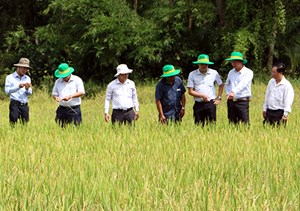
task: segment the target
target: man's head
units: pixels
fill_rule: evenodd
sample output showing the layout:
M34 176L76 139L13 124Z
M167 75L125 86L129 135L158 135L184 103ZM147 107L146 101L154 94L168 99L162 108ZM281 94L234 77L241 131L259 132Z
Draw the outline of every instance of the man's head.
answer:
M128 78L129 73L132 73L133 70L128 68L129 67L125 64L121 64L119 65L118 65L116 69L117 71L117 73L115 75L121 83L124 83Z
M205 72L207 71L208 65L213 64L215 63L210 61L209 60L209 56L206 54L200 54L198 57L197 61L195 61L192 63L198 65L200 72L204 73Z
M70 66L66 63L62 63L57 67L59 68L55 71L54 75L58 78L63 78L64 81L69 81L67 80L65 79L69 79L71 75L72 72L74 72L74 68L72 67L68 67Z
M30 60L26 58L22 58L19 61L19 63L13 65L17 67L18 67L17 70L18 75L21 76L25 75L31 67L29 66L30 62Z
M176 74L177 75L181 72L180 69L175 69L173 65L169 64L168 64L164 66L162 70L163 70L163 75L161 75L161 78L167 78L171 77L175 78Z
M234 68L239 71L240 70L241 70L245 63L246 65L247 61L247 60L243 58L243 54L239 52L232 52L230 57L224 60L229 61L230 61L233 68Z
M272 77L275 79L281 79L282 77L283 76L284 76L286 69L286 67L284 63L280 62L276 63L275 63L272 68Z

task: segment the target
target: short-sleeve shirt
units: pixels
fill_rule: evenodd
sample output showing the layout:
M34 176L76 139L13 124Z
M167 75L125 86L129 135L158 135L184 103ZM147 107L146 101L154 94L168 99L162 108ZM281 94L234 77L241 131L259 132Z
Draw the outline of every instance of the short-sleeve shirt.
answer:
M55 82L52 92L52 96L57 96L61 99L62 99L75 93L80 92L85 93L85 91L82 79L79 77L75 75L71 75L71 76L68 82L65 81L61 78L57 79ZM73 106L80 105L81 103L81 98L79 97L77 98L72 98L71 100L67 101L61 101L59 104L59 105L67 107L68 106Z
M180 77L176 76L175 77L174 83L173 85L169 84L165 78L161 79L158 83L156 87L155 95L155 99L160 101L162 105L163 112L166 117L170 117L176 115L180 112L181 108L181 99L182 95L186 92L186 90Z
M223 83L219 74L216 70L209 68L208 68L206 72L207 73L201 73L199 69L197 69L193 71L189 74L187 85L188 88L193 88L196 92L205 94L212 100L216 98L216 92L215 83L220 86ZM194 97L194 100L198 102L202 102L204 100L203 99L198 97Z

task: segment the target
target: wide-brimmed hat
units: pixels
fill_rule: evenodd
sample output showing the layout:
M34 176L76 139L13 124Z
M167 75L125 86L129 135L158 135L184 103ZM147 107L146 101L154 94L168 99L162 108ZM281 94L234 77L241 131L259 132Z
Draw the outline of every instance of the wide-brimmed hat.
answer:
M133 70L128 68L129 67L125 64L121 64L119 65L118 65L116 69L117 70L117 74L116 72L115 77L116 77L121 74L125 74L132 73Z
M62 63L57 67L59 68L55 71L54 75L58 78L64 78L68 76L73 72L74 72L74 68L72 67L68 67L70 66L66 63Z
M163 68L163 75L161 75L162 78L174 76L178 75L181 71L179 70L181 69L178 69L176 70L173 65L167 64L169 65L165 65Z
M198 57L197 61L194 61L193 64L205 64L209 65L210 64L214 64L214 62L209 61L209 56L206 54L200 54Z
M230 57L224 60L228 61L232 61L235 60L242 61L244 65L245 64L247 63L247 60L243 58L243 54L239 52L232 52Z
M30 64L30 60L27 58L22 58L18 61L20 62L16 64L14 64L14 66L19 67L24 67L32 69L29 65Z

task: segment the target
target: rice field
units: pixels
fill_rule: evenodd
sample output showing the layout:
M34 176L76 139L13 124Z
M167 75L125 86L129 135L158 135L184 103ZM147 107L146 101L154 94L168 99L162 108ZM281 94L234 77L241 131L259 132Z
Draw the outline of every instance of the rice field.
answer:
M300 210L300 131L298 127L300 123L299 89L298 83L293 83L295 91L295 99L292 111L286 128L262 127L262 107L266 86L262 83L255 83L252 88L253 98L250 104L250 127L228 125L226 100L222 101L217 110L217 124L203 127L194 125L192 114L193 98L187 95L186 115L181 125L159 125L154 100L155 85L145 85L137 87L140 106L140 118L133 127L122 126L113 128L110 124L104 122L103 109L105 90L100 90L95 99L84 99L82 104L83 124L79 127L70 126L62 130L54 121L57 104L49 95L42 91L35 90L29 102L30 112L30 122L26 125L18 125L14 128L10 127L8 121L8 99L0 102L0 210Z

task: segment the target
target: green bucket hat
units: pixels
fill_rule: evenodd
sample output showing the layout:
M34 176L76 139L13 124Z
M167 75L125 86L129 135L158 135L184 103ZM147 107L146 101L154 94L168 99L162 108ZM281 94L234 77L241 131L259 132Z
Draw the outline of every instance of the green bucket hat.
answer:
M163 68L163 75L161 75L162 78L169 77L177 75L181 72L179 69L175 70L174 66L169 64L167 66L166 64Z
M69 67L69 65L65 63L61 63L58 67L58 69L56 70L54 75L58 78L64 78L68 76L73 72L74 72L74 68L73 67Z
M235 60L242 61L244 65L245 64L247 63L247 60L245 59L243 59L243 54L239 52L232 52L230 57L224 60L228 61L232 61Z
M193 64L205 64L209 65L210 64L214 64L214 62L209 61L209 56L206 54L201 54L198 56L198 60L193 62Z

